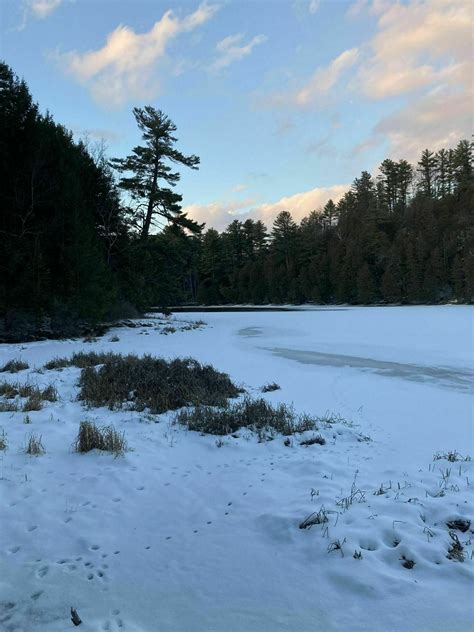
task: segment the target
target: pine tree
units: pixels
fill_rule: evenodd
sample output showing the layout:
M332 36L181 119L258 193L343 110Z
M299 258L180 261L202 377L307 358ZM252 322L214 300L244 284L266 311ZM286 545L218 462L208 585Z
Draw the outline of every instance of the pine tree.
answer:
M434 153L426 148L422 153L421 159L418 163L418 172L420 180L419 183L419 189L424 196L428 197L433 197L435 189L435 177L437 165L437 161Z
M180 173L173 170L171 165L178 164L197 170L200 160L196 155L186 156L175 148L177 140L174 134L178 127L163 112L150 106L143 108L134 108L133 112L138 126L142 133L143 144L135 147L127 158L115 158L110 162L118 172L124 174L129 173L133 175L120 177L119 187L130 194L134 206L130 211L133 223L139 229L142 240L147 237L157 215L167 221L179 224L197 233L201 227L195 222L189 219L181 211L182 196L172 190L180 180ZM161 182L165 183L169 186L161 186Z

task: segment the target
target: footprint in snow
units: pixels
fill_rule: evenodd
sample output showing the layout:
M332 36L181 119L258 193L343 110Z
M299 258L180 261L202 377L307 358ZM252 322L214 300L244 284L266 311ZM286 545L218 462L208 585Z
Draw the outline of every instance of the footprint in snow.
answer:
M37 574L36 572L37 577L42 578L49 572L49 567L47 566L42 566L42 567L38 569Z
M40 598L44 591L40 590L30 595L30 599L34 600L32 601L36 601Z
M37 529L37 525L32 525L27 528L28 533L29 532L31 532Z
M9 549L8 550L9 553L14 554L20 551L21 547L19 546L14 546Z

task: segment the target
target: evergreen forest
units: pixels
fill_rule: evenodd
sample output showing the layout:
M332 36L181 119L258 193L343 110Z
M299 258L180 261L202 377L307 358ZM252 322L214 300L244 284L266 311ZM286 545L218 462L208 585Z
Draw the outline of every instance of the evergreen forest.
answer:
M199 156L180 153L175 124L166 114L150 106L133 109L141 141L126 158L111 158L102 148L74 138L72 133L38 108L26 84L5 64L0 62L0 314L2 331L46 331L68 336L85 322L102 322L138 314L152 306L163 307L187 304L294 303L406 304L474 301L474 217L473 142L461 138L456 146L433 151L425 148L416 164L385 159L374 176L364 170L341 199L314 210L299 223L294 220L291 208L279 213L271 227L256 219L234 220L222 233L195 222L182 211L179 189L180 169L199 169Z

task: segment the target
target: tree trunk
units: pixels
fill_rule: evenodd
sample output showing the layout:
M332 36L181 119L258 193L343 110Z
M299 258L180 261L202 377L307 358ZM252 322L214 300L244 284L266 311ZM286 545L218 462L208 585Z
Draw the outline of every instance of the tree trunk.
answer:
M155 161L153 176L148 204L147 211L141 234L141 239L145 241L148 236L151 225L151 222L153 214L154 202L154 197L156 193L157 188L158 170L159 161L158 158Z

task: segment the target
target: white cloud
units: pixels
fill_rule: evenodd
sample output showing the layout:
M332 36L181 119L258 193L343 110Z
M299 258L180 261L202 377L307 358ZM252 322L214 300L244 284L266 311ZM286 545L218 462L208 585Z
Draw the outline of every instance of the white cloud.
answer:
M214 72L218 71L243 58L251 54L254 47L267 41L267 37L262 34L255 36L245 44L242 41L244 36L240 33L230 35L217 43L216 48L218 55L217 59L210 65L209 69Z
M39 19L44 19L58 8L62 1L63 0L28 0L26 3L26 7L33 16Z
M105 45L101 49L80 53L76 51L58 55L66 71L82 84L86 86L97 100L113 106L118 106L131 99L148 99L156 96L160 89L160 82L156 72L158 63L165 59L167 47L172 40L184 33L190 32L207 22L215 13L218 7L203 3L192 13L182 18L176 16L170 9L158 20L148 32L139 34L129 27L121 25L108 35Z
M368 2L368 0L355 0L355 1L349 8L346 13L347 16L351 18L355 18L355 17L359 16L366 7Z
M22 22L15 30L21 31L25 28L30 18L42 20L49 16L52 13L61 5L63 0L23 0L22 10Z
M273 203L255 204L255 200L247 199L240 202L226 202L218 201L208 204L191 204L182 209L198 222L206 222L207 226L222 230L235 219L243 221L249 218L262 220L267 226L271 226L278 213L284 210L290 211L295 220L299 221L313 210L317 210L323 207L330 198L337 202L349 188L349 185L336 185L329 187L321 187L284 197Z
M414 0L405 4L375 0L369 10L378 17L378 29L369 43L370 55L360 67L354 82L365 96L372 100L382 100L403 95L409 99L403 107L380 120L375 127L371 136L356 149L363 151L388 140L391 157L417 160L421 151L425 148L437 149L455 144L461 138L469 138L473 132L472 109L473 98L472 63L472 4L466 0Z
M469 0L444 0L414 1L404 4L398 2L381 4L380 0L371 7L379 15L377 32L368 44L369 54L364 64L360 67L357 80L364 94L372 99L383 99L403 94L439 83L450 79L449 67L470 64L472 49L472 6Z
M454 146L461 138L470 138L473 131L472 110L472 96L462 92L449 94L442 90L437 90L414 102L410 103L395 113L382 119L375 127L373 137L369 141L375 142L387 139L390 144L390 153L392 158L397 159L404 158L413 162L417 161L423 149L429 148L435 151L444 148Z
M223 230L235 219L241 219L243 214L245 215L244 220L247 216L248 208L256 202L255 198L247 198L240 201L217 201L206 204L202 204L194 203L183 207L183 212L187 213L190 217L200 223L205 222L208 228L215 228L218 230Z
M353 66L357 61L359 56L359 52L357 48L353 48L344 51L327 66L319 67L305 86L297 92L294 98L295 103L299 106L305 106L328 94L336 84L341 77L343 73Z
M241 183L236 185L231 189L233 193L234 192L238 193L248 189L249 187L249 185L244 183Z
M331 61L328 65L320 66L316 69L311 77L302 87L259 97L256 101L263 107L277 108L287 106L301 108L315 105L320 106L327 105L330 101L330 97L334 89L347 71L356 64L359 58L359 52L358 48L352 48L344 51Z

